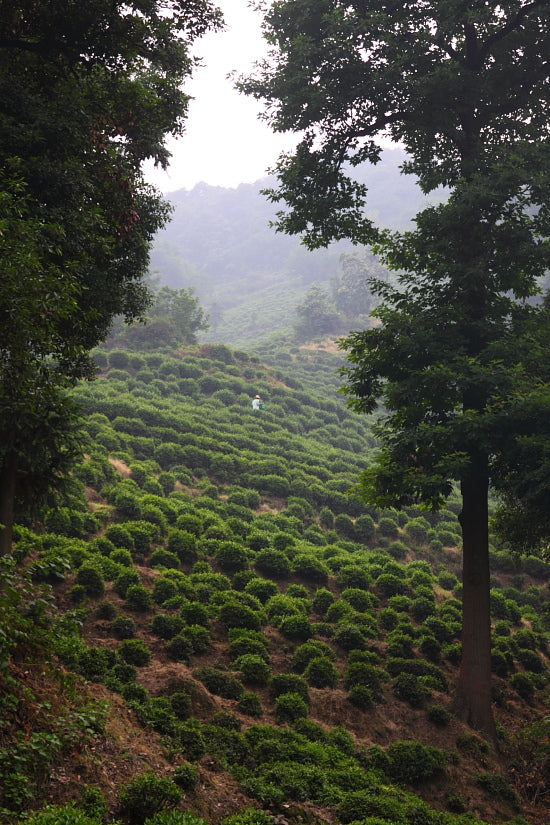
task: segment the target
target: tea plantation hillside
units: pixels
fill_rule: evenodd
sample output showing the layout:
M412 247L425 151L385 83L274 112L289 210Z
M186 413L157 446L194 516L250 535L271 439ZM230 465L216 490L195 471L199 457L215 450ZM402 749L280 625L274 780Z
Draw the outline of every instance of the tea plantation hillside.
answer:
M75 392L85 412L85 456L76 469L69 501L42 514L39 522L18 525L14 558L1 560L6 586L0 597L0 822L34 825L341 825L501 825L547 825L550 752L548 741L548 565L534 556L512 560L502 548L492 547L494 710L500 737L499 751L454 719L449 704L460 658L461 556L457 498L439 513L378 511L348 494L375 447L367 418L352 415L337 392L336 357L326 351L296 350L268 366L245 353L211 343L169 355L98 351L99 378ZM250 399L260 394L266 407L254 412Z

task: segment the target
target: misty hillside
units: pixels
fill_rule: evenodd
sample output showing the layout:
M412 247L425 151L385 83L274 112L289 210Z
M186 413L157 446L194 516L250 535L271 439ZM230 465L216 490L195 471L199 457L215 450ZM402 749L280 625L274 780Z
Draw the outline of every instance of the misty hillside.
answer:
M161 283L175 289L193 286L211 320L211 328L203 340L220 341L239 346L267 338L274 332L288 332L292 329L293 309L313 283L328 288L331 279L341 274L340 257L343 252L351 252L353 248L347 241L332 245L328 250L307 251L297 238L278 233L269 225L282 205L270 203L260 191L274 182L266 179L253 184L242 184L234 190L200 183L190 191L181 190L166 197L174 208L171 221L157 236L151 258L151 269ZM425 200L412 177L400 175L399 168L406 156L400 149L384 150L380 164L362 169L369 192L366 211L374 221L384 226L403 228Z

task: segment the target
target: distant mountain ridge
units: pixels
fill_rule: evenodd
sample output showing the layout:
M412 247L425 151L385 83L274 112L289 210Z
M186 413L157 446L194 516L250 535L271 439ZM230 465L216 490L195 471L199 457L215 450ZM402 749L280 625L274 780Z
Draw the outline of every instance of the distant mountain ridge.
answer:
M281 284L281 305L298 303L311 283L327 286L330 278L338 274L340 253L351 250L351 245L345 242L331 245L328 249L309 252L301 244L299 238L277 233L270 224L282 207L269 201L260 191L275 183L273 179L267 178L231 189L200 183L190 190L181 189L167 198L174 208L171 222L157 235L151 257L152 269L162 283L174 288L193 286L213 323L213 329L206 339L242 344L234 320L228 328L223 324L226 311L242 312L248 323L252 311L257 315L260 303L259 327L268 335L280 330L281 317L276 313L273 319L260 317L264 289L269 293L269 304L273 306L273 291ZM426 200L416 185L414 178L400 174L400 166L407 157L400 148L385 150L378 166L367 165L360 170L360 178L368 186L367 213L377 224L397 229L405 226Z

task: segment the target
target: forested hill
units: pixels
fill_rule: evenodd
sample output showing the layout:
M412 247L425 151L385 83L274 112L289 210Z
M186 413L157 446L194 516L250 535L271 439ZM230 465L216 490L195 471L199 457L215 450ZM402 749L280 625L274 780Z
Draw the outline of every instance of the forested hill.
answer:
M347 494L375 448L368 419L351 413L336 392L335 355L301 348L276 368L222 345L202 345L167 354L98 351L99 379L79 386L76 395L85 412L85 455L75 471L69 503L44 513L41 525L16 527L18 579L12 577L7 559L1 640L11 656L0 655L0 685L9 685L0 702L0 810L5 823L18 823L20 811L58 803L25 821L30 825L171 824L170 807L186 812L186 825L344 825L357 820L370 825L527 825L545 825L544 786L548 773L544 696L548 680L548 635L543 613L548 601L548 565L533 557L513 561L498 547L491 548L494 708L498 722L500 753L453 717L450 702L460 657L461 557L457 499L438 513L378 511ZM18 586L22 567L48 593ZM254 413L250 399L259 393L266 407Z
M334 244L327 250L308 252L296 238L276 232L270 225L280 205L270 203L260 190L274 182L266 179L253 184L243 184L233 190L200 183L190 191L181 190L166 197L174 208L170 223L156 237L151 260L152 269L162 283L174 288L193 286L211 318L212 329L205 339L240 345L249 338L263 337L288 326L291 311L312 283L328 285L330 279L340 274L339 254L353 248L347 243ZM422 205L423 197L413 178L401 175L398 169L406 157L400 149L384 150L380 164L361 170L368 188L368 213L380 225L397 228L405 226ZM250 316L256 317L256 324L250 324Z

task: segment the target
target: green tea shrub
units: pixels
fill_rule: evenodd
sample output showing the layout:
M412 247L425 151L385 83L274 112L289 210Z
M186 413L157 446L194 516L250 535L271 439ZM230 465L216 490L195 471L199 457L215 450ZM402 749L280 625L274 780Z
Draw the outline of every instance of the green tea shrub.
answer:
M368 590L372 581L371 575L367 570L360 566L355 564L346 564L339 568L337 576L337 583L342 589L351 588L356 588L364 590Z
M142 825L149 818L166 808L174 807L181 801L182 793L175 783L170 779L160 776L152 771L135 777L120 789L118 796L118 813L125 820L134 825Z
M405 658L412 658L414 654L413 645L413 640L410 635L406 634L399 630L399 625L392 631L388 634L387 641L387 652L390 657L407 659Z
M270 547L271 542L269 536L264 532L258 530L254 530L249 532L246 538L246 543L249 548L255 552L260 552L260 551Z
M245 654L252 654L261 656L265 661L269 661L269 641L262 633L255 631L238 628L234 628L229 631L229 643L228 650L230 658L233 660Z
M294 615L283 616L278 623L278 628L283 635L290 639L303 641L310 638L313 634L312 626L308 616L298 613Z
M211 637L209 629L201 625L187 625L178 633L190 643L193 654L200 654L204 653L209 649L211 642Z
M341 599L336 600L327 609L325 619L328 622L341 622L344 620L351 620L356 614L356 612L349 603Z
M275 698L275 717L278 724L291 723L300 718L308 717L308 705L298 693L289 692L280 694Z
M157 613L153 618L151 622L151 630L153 634L165 640L170 640L180 632L184 625L184 620L179 616L163 613Z
M87 595L93 598L101 598L105 592L105 584L103 576L99 568L91 565L83 564L78 570L76 576L76 583L84 587Z
M272 580L255 577L249 580L245 586L244 591L258 598L261 603L264 604L274 595L279 592L276 584Z
M180 633L175 634L167 644L165 649L168 656L171 660L179 662L188 662L193 652L193 648L191 643L188 638L187 638Z
M147 645L143 640L137 639L126 639L119 645L118 654L123 661L136 667L142 667L150 664L151 658L151 653Z
M375 702L375 698L371 689L365 685L361 684L353 685L349 688L347 697L351 704L361 710L366 710L372 708Z
M442 569L439 573L438 576L438 582L441 587L446 590L451 591L454 589L459 582L455 574L447 570Z
M448 661L452 664L456 666L460 664L462 653L462 646L460 642L444 646L442 650L443 654Z
M291 662L292 669L299 674L303 673L311 660L320 656L328 657L334 660L335 654L331 647L322 641L312 639L299 646L294 653Z
M249 568L236 572L233 577L233 590L240 592L245 591L248 582L259 578L253 570ZM264 579L260 579L260 581L265 581ZM256 596L260 601L259 597Z
M88 547L90 553L98 553L105 556L109 556L116 549L114 543L104 536L100 536L93 539L89 542Z
M117 614L117 610L115 606L112 602L108 601L104 601L99 604L96 609L96 618L103 620L111 620L115 618Z
M272 577L276 579L287 579L290 575L290 563L288 558L283 551L267 548L258 553L254 562L256 569L268 577Z
M192 713L192 700L189 694L184 691L176 691L170 695L169 702L173 712L177 719L182 720L182 721L188 719Z
M114 589L117 594L125 599L127 591L130 586L136 586L141 584L141 578L137 570L135 569L130 569L124 570L118 575L114 581Z
M431 615L426 618L423 624L424 629L428 630L440 643L449 643L460 634L461 627L459 623L443 621L441 618Z
M279 593L269 598L266 604L266 614L268 619L277 626L280 620L285 617L301 614L305 615L303 602L300 601L284 594Z
M396 799L386 795L382 795L376 788L351 791L345 794L338 807L338 813L339 821L345 825L352 822L362 822L366 825L387 825L391 823L397 825L406 822L403 805Z
M47 805L40 810L31 813L25 817L25 822L29 825L102 825L105 819L102 815L95 815L72 802L65 805Z
M427 708L427 716L430 722L439 727L445 727L450 722L452 715L443 705L432 705Z
M189 601L182 606L180 614L187 624L201 625L208 628L210 623L208 610L206 606L200 602L196 601Z
M126 605L127 609L140 613L148 612L152 607L153 603L152 600L151 593L147 588L140 584L130 584L127 588L125 594Z
M244 692L244 687L242 682L234 676L214 667L202 667L195 670L193 674L196 678L200 680L210 692L223 698L239 700L242 696Z
M324 617L329 607L334 601L334 597L330 590L326 588L320 588L315 591L312 602L312 611Z
M523 699L528 703L532 702L534 697L535 691L534 683L532 678L529 674L520 672L512 674L509 680L510 684L519 695Z
M531 630L527 628L521 628L514 633L513 638L513 642L516 649L526 649L534 651L539 647L536 634Z
M256 718L262 715L262 707L260 698L256 693L249 691L244 691L236 705L238 711L243 714L251 717Z
M426 544L428 539L428 536L427 532L429 528L429 523L424 518L415 518L408 521L404 527L404 531L406 535L415 546Z
M172 777L175 784L184 791L191 791L198 785L200 778L200 774L199 770L196 766L186 763L175 768ZM181 825L186 825L181 814L179 812L177 816L181 817ZM176 820L173 825L180 825L180 823ZM163 825L160 821L154 825Z
M215 561L223 572L228 573L233 573L245 569L248 565L248 555L245 549L237 542L223 541L215 552Z
M270 693L273 699L284 693L297 693L307 704L309 701L309 691L307 681L302 677L295 674L279 673L275 673L272 678L270 688Z
M162 567L169 569L180 569L180 560L177 554L163 548L157 548L152 552L149 560L149 564L151 568Z
M131 617L123 616L118 616L110 623L109 630L112 635L119 640L130 639L134 637L137 629L135 621Z
M307 553L298 553L294 558L291 565L292 572L296 575L306 579L310 583L323 585L327 583L329 571L327 567L322 561L311 554Z
M78 652L75 670L89 681L98 683L104 681L108 671L114 665L114 655L112 651L97 647L88 647Z
M387 547L387 552L392 558L396 560L400 559L404 559L408 551L407 546L403 542L398 540L394 540L389 543Z
M104 537L111 541L115 547L125 548L131 552L135 550L134 541L130 533L126 528L119 524L111 524L105 529Z
M368 592L363 589L350 587L343 590L341 594L341 598L352 606L356 610L360 612L367 612L373 607L373 603L375 599L374 595Z
M382 573L375 579L375 588L382 598L388 598L397 595L403 595L407 593L408 589L408 585L404 577L401 578L394 574L390 573Z
M356 534L355 531L355 526L350 516L345 513L338 513L334 518L334 528L340 536L350 539L354 539Z
M382 697L381 681L386 678L384 672L378 668L367 662L356 661L348 663L344 675L344 685L346 689L350 690L354 687L360 685L368 688L373 698L378 700Z
M446 677L440 668L434 664L422 660L414 659L390 658L386 663L386 669L391 677L395 677L402 673L410 673L416 676L431 676L434 682L434 688L442 692L447 692L448 688Z
M404 784L414 784L420 782L427 781L444 772L446 761L444 752L434 746L424 745L415 741L401 741L392 743L388 748L386 752L389 759L389 775L394 781Z
M423 707L426 699L429 695L429 690L423 686L416 675L404 672L397 675L392 683L392 691L395 697L407 703L412 707L418 708Z
M419 646L422 655L430 661L436 663L440 662L442 648L441 643L431 634L422 637L420 641Z
M381 517L378 522L377 529L379 535L392 539L397 538L399 531L398 525L396 521L389 517Z
M109 555L110 561L117 565L130 568L134 566L134 561L131 554L127 549L121 548L115 548Z
M283 532L274 533L272 537L272 545L274 550L285 552L290 550L295 547L296 539L290 533L282 531Z
M545 672L546 668L545 664L540 655L533 650L521 648L517 650L516 657L520 664L524 667L526 671L537 674L541 674Z
M154 603L158 605L162 605L169 599L171 599L178 595L178 589L176 584L172 579L162 576L155 579L151 593L151 596Z
M398 620L398 615L397 611L389 607L387 607L380 610L377 615L379 625L382 630L391 631L397 626Z
M254 808L246 808L221 820L220 825L273 825L274 821L270 815L264 811Z
M305 670L304 674L307 681L310 686L318 688L335 687L339 679L339 672L331 660L328 656L320 656L310 660Z
M260 617L255 611L246 605L242 604L236 601L230 601L222 605L218 617L221 624L228 629L236 627L259 631L261 626Z
M519 809L519 800L517 794L510 786L506 780L502 775L498 774L480 773L475 777L477 785L481 787L491 796L505 801L512 804L514 808Z
M365 637L363 632L356 625L349 623L342 623L336 630L333 637L335 643L341 648L346 651L357 649L359 650L365 647Z
M507 657L501 650L492 648L491 653L491 672L503 678L507 676L511 667Z
M399 613L408 613L410 609L412 601L408 596L402 595L395 595L387 598L387 607L391 608Z
M234 667L238 669L241 673L241 678L245 685L258 686L264 686L268 684L271 676L271 667L262 656L256 654L248 653L241 656L234 661Z

